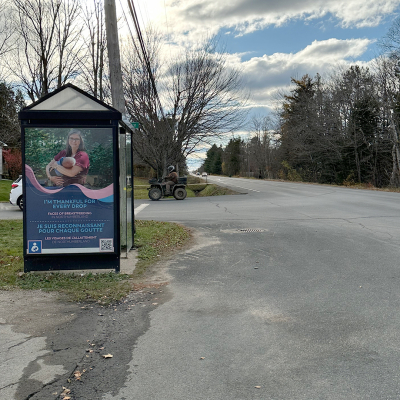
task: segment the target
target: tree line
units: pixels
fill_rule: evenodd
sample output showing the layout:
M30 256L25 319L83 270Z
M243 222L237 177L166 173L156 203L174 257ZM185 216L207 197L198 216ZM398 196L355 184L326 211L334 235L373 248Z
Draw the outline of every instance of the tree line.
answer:
M235 131L243 122L246 114L245 107L248 96L243 87L239 71L227 65L228 57L215 40L207 40L195 49L183 49L172 57L164 54L160 45L162 39L155 31L148 31L145 36L147 52L146 58L141 52L138 39L132 36L121 36L121 59L125 101L127 117L131 122L140 122L140 129L135 130L133 137L135 154L138 159L152 168L160 177L169 165L185 165L186 157L196 151L199 143L209 143L211 138ZM24 104L18 100L25 98L33 102L69 82L73 83L100 100L112 105L110 86L103 0L0 0L0 82L13 82L15 108L12 133L15 138L9 139L0 129L0 141L17 143L20 133L16 116ZM126 26L126 21L120 19L119 26Z
M259 178L277 178L301 181L350 185L360 183L377 187L400 186L400 20L397 20L381 43L385 55L378 58L368 67L355 65L345 69L340 67L328 77L303 75L300 79L292 78L290 92L281 94L281 104L272 118L254 117L252 123L252 135L248 139L232 138L225 148L214 146L208 150L206 160L202 167L206 172L233 175L251 176Z
M121 58L127 118L140 124L133 137L135 156L161 176L169 164L183 166L188 156L204 145L211 146L203 168L211 173L240 174L262 178L279 178L331 183L370 183L375 186L400 185L400 148L399 141L400 111L399 94L400 24L398 19L381 42L386 55L381 57L370 68L355 66L337 71L329 77L304 75L300 78L293 78L291 91L282 95L280 107L272 117L255 117L245 126L247 94L239 72L229 65L227 55L216 41L210 40L195 49L185 49L172 57L165 57L158 34L150 31L145 35L148 59L140 53L137 38L125 37L122 41ZM20 145L20 130L16 113L29 101L35 101L68 82L72 82L100 100L111 105L103 0L0 0L0 141L16 147ZM211 145L218 139L220 143L240 128L251 131L251 138L233 137L225 147ZM146 60L150 60L152 80L149 76L149 65Z

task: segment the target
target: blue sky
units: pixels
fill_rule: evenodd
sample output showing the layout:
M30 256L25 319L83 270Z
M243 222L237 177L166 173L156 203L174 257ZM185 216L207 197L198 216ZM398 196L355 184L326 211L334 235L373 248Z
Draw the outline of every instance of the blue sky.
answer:
M253 57L259 57L265 54L281 53L296 53L304 48L315 40L319 41L334 38L343 40L350 39L363 39L378 40L385 35L393 20L394 15L386 18L379 26L360 28L341 28L336 20L336 22L323 18L307 23L301 20L296 20L279 27L266 27L265 29L256 31L246 35L237 36L235 32L230 29L222 28L220 32L221 39L226 41L227 45L227 50L231 52L248 53L242 57L243 62ZM375 56L379 49L379 45L375 42L370 45L365 53L361 55L358 59L364 61L368 61Z
M275 107L277 94L289 90L291 77L299 78L305 74L312 76L318 73L324 77L340 65L346 68L356 63L365 65L371 62L380 52L378 41L385 35L395 19L400 15L400 0L135 0L142 29L150 24L170 35L177 47L194 45L206 37L219 36L230 55L230 62L242 70L246 86L252 91L251 102L252 113L268 115ZM173 52L170 46L168 52Z
M135 0L140 22L143 28L150 24L172 36L175 43L187 45L198 42L206 37L217 35L226 46L226 50L232 55L231 63L236 63L244 72L250 89L258 88L254 105L264 105L271 90L290 83L291 74L302 75L306 73L312 75L318 72L322 75L339 63L349 64L370 62L380 51L377 41L385 35L393 22L400 14L400 0ZM260 93L260 89L265 91L265 97Z

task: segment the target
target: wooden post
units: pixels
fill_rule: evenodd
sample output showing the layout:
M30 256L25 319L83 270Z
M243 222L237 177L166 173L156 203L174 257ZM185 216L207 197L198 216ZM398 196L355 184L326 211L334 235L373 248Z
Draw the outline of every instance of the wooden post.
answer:
M105 23L106 27L107 45L109 64L112 101L113 107L122 113L123 117L125 113L125 104L122 77L122 71L120 57L116 8L115 0L104 0ZM120 195L120 216L121 246L124 251L126 259L128 253L127 244L127 216L126 163L126 139L124 135L119 135L119 161L120 175L119 179Z
M125 114L125 105L123 89L119 44L115 0L104 0L105 22L106 26L107 44L109 63L111 87L112 101L113 107L115 108L123 114Z

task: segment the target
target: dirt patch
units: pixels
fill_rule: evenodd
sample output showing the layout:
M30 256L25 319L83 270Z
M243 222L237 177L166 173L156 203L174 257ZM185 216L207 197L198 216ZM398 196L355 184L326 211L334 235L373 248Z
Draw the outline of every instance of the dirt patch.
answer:
M0 322L3 324L12 325L15 332L22 332L32 336L43 336L46 332L54 330L57 326L65 324L76 318L76 314L81 310L78 304L61 301L60 295L56 293L48 293L41 291L30 291L14 290L12 291L0 291Z

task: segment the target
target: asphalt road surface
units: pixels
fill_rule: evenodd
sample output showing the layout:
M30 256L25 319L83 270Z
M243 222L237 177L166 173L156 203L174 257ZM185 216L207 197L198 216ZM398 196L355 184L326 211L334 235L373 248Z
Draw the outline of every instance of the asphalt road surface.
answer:
M155 202L144 200L135 202L136 218L179 222L193 229L197 244L163 265L170 285L130 297L123 305L103 311L96 308L89 314L79 308L62 310L70 320L62 326L65 339L69 327L73 340L65 347L59 339L60 331L48 335L43 345L47 353L38 356L23 375L35 388L35 394L22 384L14 384L13 394L21 399L50 399L60 395L62 386L71 388L71 399L132 400L213 400L254 399L273 400L400 399L400 264L400 194L304 184L227 178L207 177L208 181L231 187L244 194L203 198L189 198L179 202L170 198ZM38 385L40 367L52 363L57 374ZM82 379L74 379L73 368L86 369ZM51 362L51 349L66 355ZM109 360L101 359L101 348L115 356ZM72 363L69 347L77 356ZM76 332L83 327L87 337Z
M9 203L0 203L0 218L1 220L10 219L22 219L23 217L23 213L18 206L15 206Z
M208 181L214 181L248 193L244 195L150 202L137 218L175 221L195 229L199 234L199 245L169 264L171 299L150 314L150 328L138 341L133 351L125 386L115 394L107 394L104 399L234 399L399 399L400 299L400 223L400 194L304 184L208 177Z

